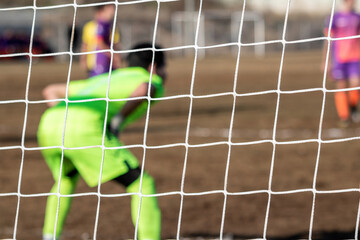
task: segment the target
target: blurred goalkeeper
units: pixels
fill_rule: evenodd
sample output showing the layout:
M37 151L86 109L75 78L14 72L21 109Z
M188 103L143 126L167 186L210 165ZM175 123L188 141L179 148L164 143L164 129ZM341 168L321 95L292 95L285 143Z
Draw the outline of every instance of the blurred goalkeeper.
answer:
M360 42L359 38L351 38L353 39L339 40L332 41L331 52L331 61L329 61L332 77L335 80L337 89L344 89L348 87L352 88L360 86L359 80L360 74ZM356 36L360 34L360 15L354 10L355 0L343 0L343 4L342 9L334 14L331 29L331 37L338 38ZM359 90L353 90L351 91L341 91L335 93L335 103L338 115L340 119L340 127L347 127L351 121L356 122L360 121L359 115L357 111L357 107L359 99ZM330 19L329 17L324 31L326 36L328 35L328 31ZM323 69L325 65L325 59L324 57ZM326 46L324 46L324 53L326 50Z
M112 3L111 5L101 5L95 7L95 13L94 20L86 23L83 29L82 40L82 52L90 52L100 50L109 50L111 46L112 36L113 23L114 21L115 7ZM80 61L82 66L88 73L89 77L95 76L104 73L109 72L110 66L111 56L111 52L101 52L92 54L81 55ZM112 69L116 69L120 67L121 64L120 55L116 54L113 54L113 58ZM113 40L113 46L114 50L120 49L119 42L120 38L119 34L116 30Z
M106 149L102 168L101 183L113 181L123 185L128 193L139 193L140 177L141 173L138 160L128 149L118 149L123 145L118 139L118 133L129 124L144 115L147 111L148 102L145 98L127 101L108 101L108 109L105 99L108 87L108 74L103 74L86 80L70 81L68 95L69 100L81 100L76 102L69 102L63 143L65 148L78 148L64 150L62 167L61 168L62 152L61 148L49 148L41 151L53 175L55 183L50 192L57 194L58 188L59 174L61 174L60 187L60 194L65 195L73 194L80 175L91 188L99 184L99 176L102 158L102 150L101 145L104 140L104 147L117 149ZM156 98L163 96L164 90L163 86L165 79L165 57L162 51L156 51L153 65L152 66L153 50L145 50L151 48L152 44L144 43L133 47L138 50L130 53L127 58L129 67L116 70L112 72L109 88L109 99L111 100L140 97L147 97L149 92L151 97ZM50 107L43 115L40 122L38 133L38 142L40 147L49 147L62 146L63 133L66 105L64 101L57 104L53 101L48 103ZM139 239L160 239L161 223L161 214L156 197L146 197L142 198L138 232ZM48 196L43 233L43 239L53 239L58 201L57 195ZM61 197L55 235L58 240L63 229L64 223L70 207L71 197ZM45 99L52 100L65 97L66 84L53 84L45 88L43 92ZM144 172L142 180L142 195L156 194L154 180L150 175ZM132 222L136 223L139 207L139 195L132 195L131 204ZM106 133L103 140L104 123L107 111Z

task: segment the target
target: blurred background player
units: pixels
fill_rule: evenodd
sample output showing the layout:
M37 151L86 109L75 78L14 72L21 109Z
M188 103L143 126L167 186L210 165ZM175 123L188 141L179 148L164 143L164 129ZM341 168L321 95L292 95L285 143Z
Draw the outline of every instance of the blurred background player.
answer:
M64 150L60 187L60 194L68 195L73 193L80 175L90 187L98 186L101 162L103 154L101 148L92 146L100 146L103 140L105 147L112 147L117 149L106 149L105 152L101 178L101 183L114 181L123 185L128 193L139 193L141 171L139 167L139 163L135 156L127 149L119 149L123 145L118 139L118 132L147 112L148 101L143 99L128 101L112 101L107 104L105 100L98 100L83 102L69 102L67 116L64 139L64 148L81 148L74 150ZM144 97L148 96L149 83L151 74L150 95L155 98L163 96L163 86L165 79L165 57L163 52L156 51L154 65L152 66L153 53L150 49L136 52L130 53L128 57L129 67L114 70L111 75L109 95L109 99L122 99L136 97ZM43 115L40 122L38 132L38 142L40 147L61 146L62 142L66 106L65 102L48 102L50 107ZM138 231L138 239L160 239L161 225L161 214L156 197L145 197L142 200ZM71 197L61 197L56 229L54 230L58 201L57 195L48 196L43 233L43 239L53 239L54 233L59 239L71 202ZM108 79L107 75L100 75L86 80L71 81L69 87L69 100L81 100L99 98L106 98ZM55 182L50 193L57 193L62 155L61 148L52 148L41 151L53 175ZM44 89L44 98L49 100L65 98L66 84L52 84ZM142 195L156 194L154 179L144 171L142 181ZM136 224L139 208L139 195L132 195L131 204L131 212L133 223ZM151 44L146 43L137 45L134 49L151 48ZM106 112L108 113L105 139L103 139L104 124Z
M115 5L103 5L95 7L95 11L94 20L91 21L85 24L83 28L82 43L82 52L89 52L99 50L109 50L111 46L112 34L114 19L115 9ZM101 53L82 55L80 59L82 67L88 72L88 77L90 77L109 72L111 56L111 52L103 52ZM112 69L119 68L121 63L120 56L119 54L114 54L113 57ZM120 49L119 37L119 33L115 31L113 46L114 50Z
M358 37L353 39L340 40L332 41L331 52L331 60L329 64L332 76L336 83L336 89L343 89L349 87L359 87L360 67L360 41ZM331 37L336 38L355 36L360 34L360 15L354 10L355 0L343 0L343 4L342 9L334 14L331 29ZM357 106L359 98L359 90L353 90L351 91L343 91L335 93L335 103L338 115L340 119L340 127L347 127L352 119L353 122L359 122L359 116L357 112ZM327 22L327 25L324 31L327 37L328 32L330 17ZM326 46L324 46L324 53L326 50ZM324 60L323 67L326 65Z

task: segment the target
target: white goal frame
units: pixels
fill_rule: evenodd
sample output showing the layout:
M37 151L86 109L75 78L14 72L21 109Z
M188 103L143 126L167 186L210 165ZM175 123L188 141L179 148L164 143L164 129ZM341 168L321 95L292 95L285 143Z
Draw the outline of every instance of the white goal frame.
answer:
M218 11L209 13L204 12L200 17L198 36L198 45L202 46L206 46L206 39L205 26L207 21L212 20L230 19L230 29L231 33L229 42L237 44L239 32L239 26L241 22L253 22L254 26L254 43L265 42L265 21L263 15L259 13L250 11L246 11L242 19L242 11L233 11L229 17L228 12ZM195 29L197 25L198 17L198 11L191 12L187 11L178 11L173 14L171 18L172 41L176 46L193 45L195 40ZM265 54L265 44L259 44L254 46L254 52L257 57L263 57ZM205 57L205 52L199 49L199 58ZM207 36L214 40L215 36L211 32ZM235 45L231 50L236 55L237 48Z

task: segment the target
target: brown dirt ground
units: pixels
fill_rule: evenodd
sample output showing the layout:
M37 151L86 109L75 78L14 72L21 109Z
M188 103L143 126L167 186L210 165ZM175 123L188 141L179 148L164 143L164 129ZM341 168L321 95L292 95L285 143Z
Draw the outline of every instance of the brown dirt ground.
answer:
M268 190L272 154L275 147L274 163L271 188L273 192L312 188L319 145L317 142L285 145L268 143L246 145L232 145L226 190L231 193L258 190ZM224 189L229 144L224 143L215 146L193 147L194 144L210 143L228 140L226 130L230 125L233 97L228 95L203 99L195 98L193 102L192 116L188 141L189 147L184 185L184 193L193 193ZM20 198L20 209L16 235L18 239L40 239L46 197L27 197L26 194L47 193L54 182L38 150L26 150L24 154L20 191L25 196ZM276 140L280 142L316 138L318 134L323 95L321 90L307 93L281 94L277 124ZM330 194L316 194L313 239L354 239L360 194L358 190L353 192ZM359 140L321 144L316 184L316 190L333 190L359 188L360 177ZM311 191L284 195L272 194L266 236L270 238L291 239L308 237L313 197ZM277 98L276 92L262 95L236 97L233 143L241 143L272 138ZM237 239L263 237L268 193L257 194L231 195L227 196L224 226L224 233ZM224 203L224 193L215 193L198 196L184 196L180 236L214 238L219 237ZM184 98L162 101L151 108L148 135L146 141L148 146L185 142L190 99ZM1 150L0 187L0 238L12 238L18 201L17 196L4 196L4 193L16 193L18 188L22 154L21 149ZM147 149L145 169L156 179L158 193L180 191L186 148L178 146L159 149ZM280 54L270 54L263 59L246 56L241 56L236 88L237 93L257 92L277 89L280 61ZM233 91L236 58L229 56L213 56L197 61L193 94L198 95ZM286 53L280 87L283 91L322 87L322 80L320 69L320 52L300 53ZM134 237L134 230L130 218L129 197L102 197L96 239L126 239ZM92 239L98 198L94 196L75 197L64 231L64 239ZM28 72L28 62L0 62L0 100L24 99ZM0 146L20 146L26 105L22 103L0 104ZM41 61L34 61L31 71L28 96L29 100L40 100L43 87L50 83L67 81L68 63L61 64ZM194 58L190 56L184 59L170 59L167 95L189 94ZM176 238L181 197L178 193L159 197L163 217L162 238ZM339 131L346 137L359 137L358 125L352 124L347 130L337 130L337 118L334 108L332 93L326 93L322 140L334 139L325 133ZM25 147L35 147L37 125L45 104L29 104L24 142ZM121 138L127 144L143 144L143 120L128 128ZM125 189L113 183L108 183L101 186L102 194L123 193ZM85 75L75 63L71 72L71 79L81 79ZM96 192L97 188L90 188L81 180L77 189L77 193ZM133 148L133 152L142 160L143 148ZM334 88L330 80L326 82L327 89Z

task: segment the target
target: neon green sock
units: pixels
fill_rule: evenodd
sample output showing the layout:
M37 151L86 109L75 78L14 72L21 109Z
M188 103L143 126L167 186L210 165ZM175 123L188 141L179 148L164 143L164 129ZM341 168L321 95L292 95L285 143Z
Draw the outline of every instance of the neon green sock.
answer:
M161 238L161 214L156 197L142 197L141 204L140 216L138 228L138 239L143 240L157 240ZM147 195L156 193L154 179L149 175L145 173L143 174L142 189L142 194ZM139 207L139 196L133 194L131 201L131 208L132 220L135 226L137 219ZM139 178L129 186L126 189L128 193L138 193L140 184L140 178Z
M48 197L47 201L43 231L43 235L49 236L49 235L53 236L56 217L57 208L58 204L58 197L53 195ZM58 216L56 230L56 238L60 238L59 237L63 229L64 223L72 202L72 198L68 197L60 197L60 203ZM61 179L60 189L60 193L64 195L73 194L78 178L77 176L71 178L69 177L63 176ZM50 192L53 193L57 193L58 184L56 181Z

